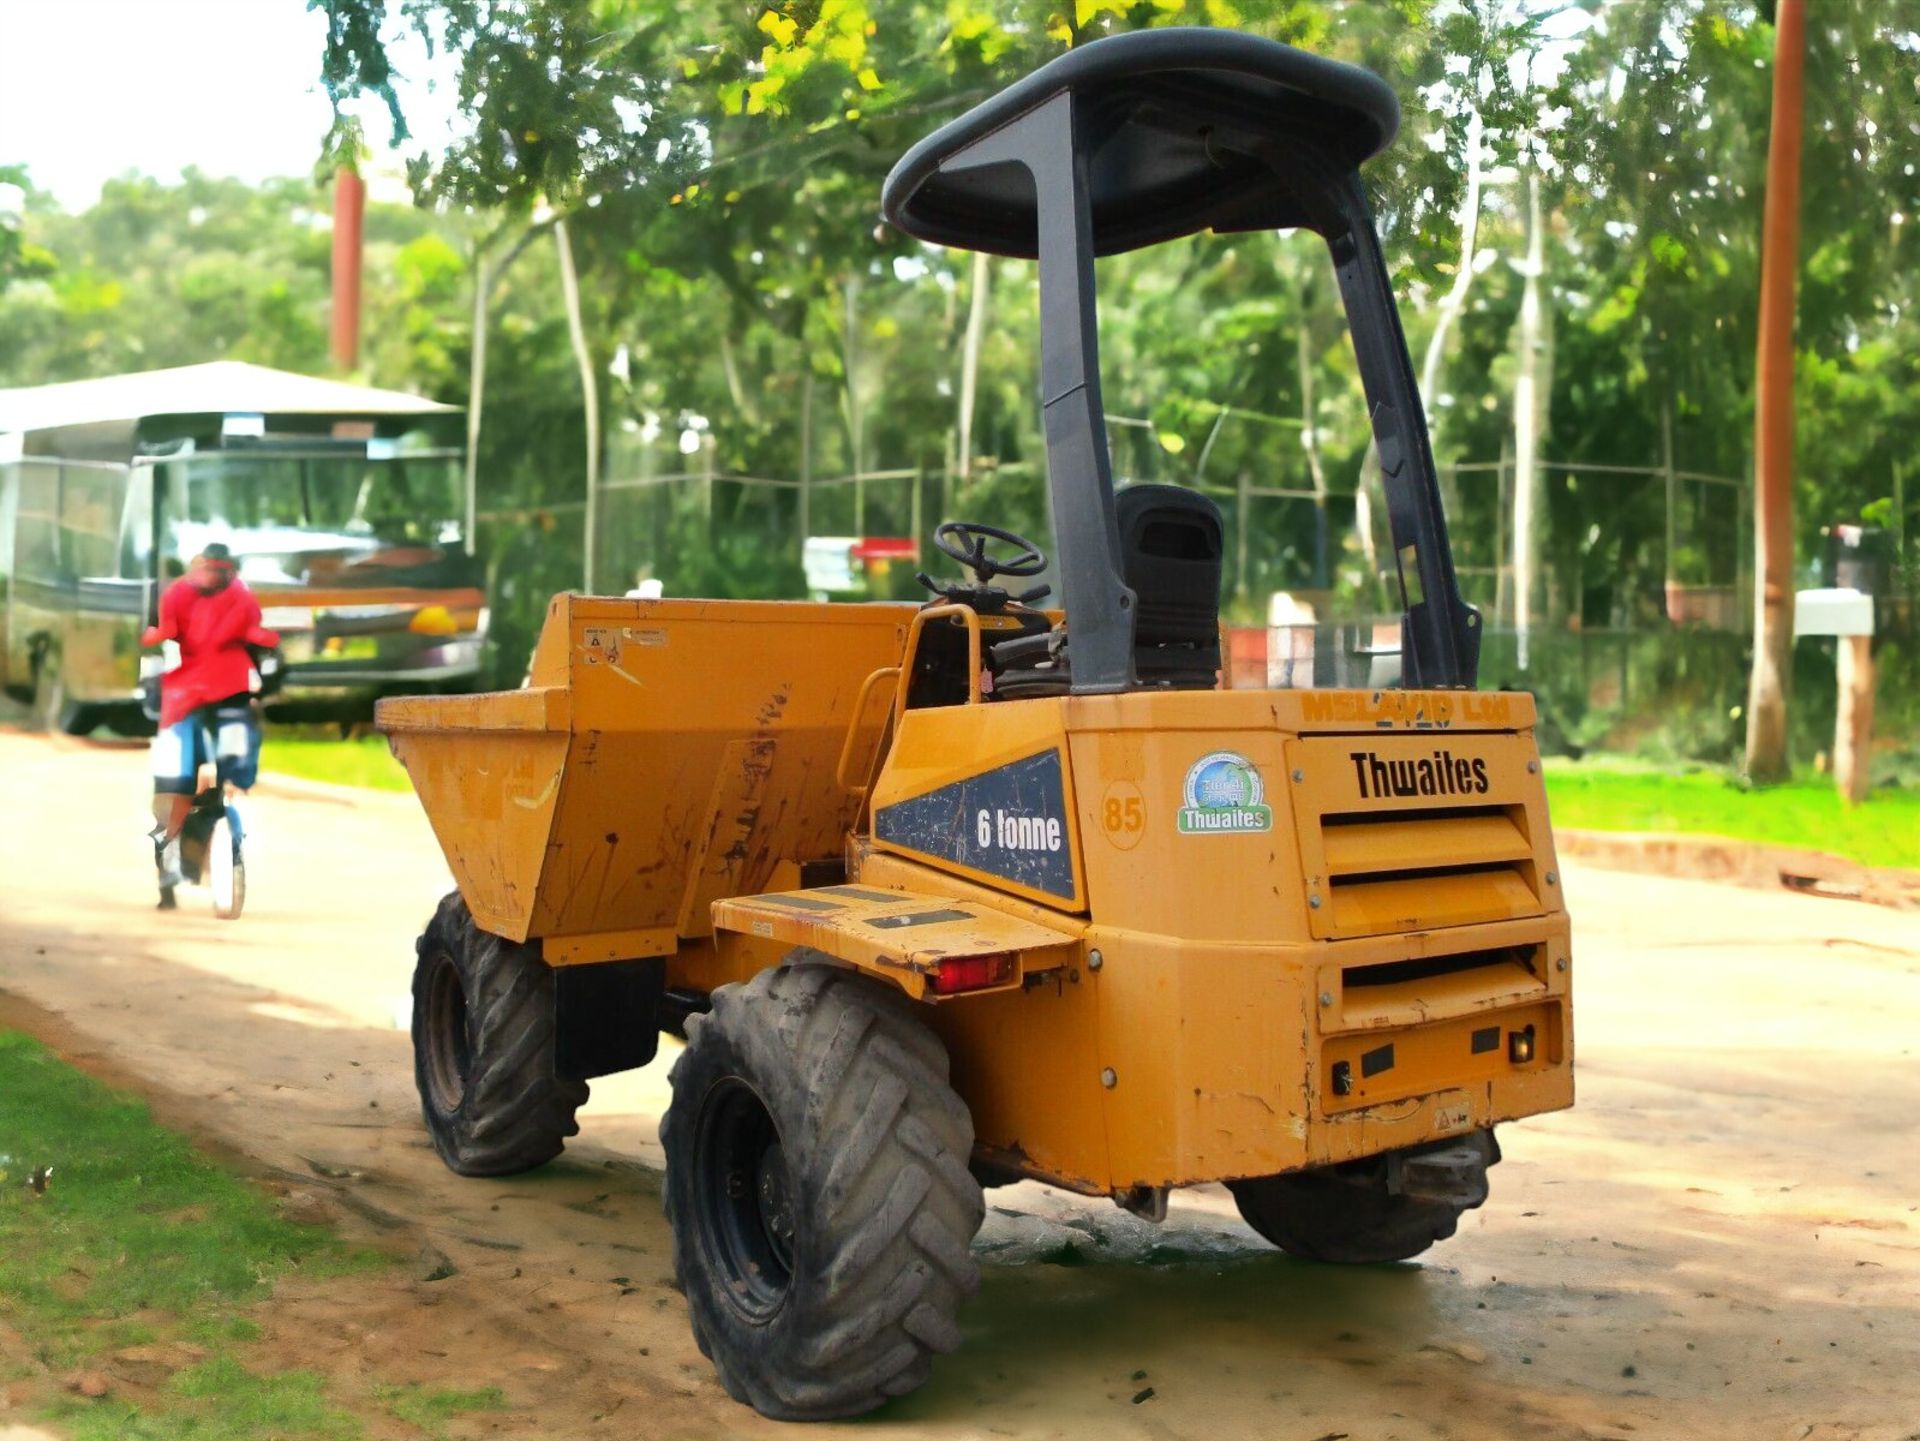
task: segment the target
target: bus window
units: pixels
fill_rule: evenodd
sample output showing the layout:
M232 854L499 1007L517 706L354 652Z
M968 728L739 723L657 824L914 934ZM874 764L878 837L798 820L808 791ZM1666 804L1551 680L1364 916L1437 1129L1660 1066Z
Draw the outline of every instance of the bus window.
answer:
M118 576L120 525L126 472L115 468L69 465L63 467L60 500L60 526L68 571L79 578L104 578Z
M120 554L119 575L126 579L147 579L151 572L153 528L153 467L142 465L134 467L129 478L120 524Z
M46 582L56 581L61 574L58 514L60 468L57 463L28 458L20 462L20 480L16 528L16 555L19 577Z
M315 552L325 547L294 544L293 532L335 542L334 549L347 554L383 546L442 546L457 541L463 504L458 463L442 453L377 459L356 455L269 456L227 454L198 456L169 466L170 515L181 539L215 533L235 545L237 553L301 550Z

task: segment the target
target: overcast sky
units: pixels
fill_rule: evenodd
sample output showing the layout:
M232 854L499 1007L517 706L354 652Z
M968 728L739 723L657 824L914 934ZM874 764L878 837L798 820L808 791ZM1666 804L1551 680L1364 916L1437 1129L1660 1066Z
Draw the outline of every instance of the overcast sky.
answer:
M250 181L311 171L331 115L318 78L325 22L301 0L0 0L0 163L25 163L35 187L52 191L67 210L82 209L96 200L102 181L130 170L174 180L185 165ZM401 90L418 151L446 133L444 94L430 92L423 76ZM389 134L383 106L363 108L367 138L377 147L373 170L398 169L399 156L380 150ZM424 72L425 56L416 51L396 62Z

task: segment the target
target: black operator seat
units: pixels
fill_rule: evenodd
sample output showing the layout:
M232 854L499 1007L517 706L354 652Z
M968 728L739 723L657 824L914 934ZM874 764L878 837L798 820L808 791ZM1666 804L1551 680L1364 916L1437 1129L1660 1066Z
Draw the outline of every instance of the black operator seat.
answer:
M1124 581L1134 595L1134 670L1141 689L1215 689L1221 664L1219 609L1224 547L1224 523L1218 507L1202 493L1169 484L1135 484L1116 492L1115 509ZM1065 625L1049 633L1025 635L990 646L989 661L996 674L995 695L1006 700L1066 692L1071 683L1071 616Z
M1199 492L1170 484L1134 484L1117 492L1115 506L1126 585L1135 593L1134 652L1136 672L1143 686L1213 689L1221 663L1219 616L1225 527L1216 503Z

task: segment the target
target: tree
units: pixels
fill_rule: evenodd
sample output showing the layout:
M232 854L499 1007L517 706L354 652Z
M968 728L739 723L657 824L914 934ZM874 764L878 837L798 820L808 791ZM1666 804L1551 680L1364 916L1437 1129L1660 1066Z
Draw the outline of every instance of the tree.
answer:
M31 189L26 167L14 165L0 165L0 294L18 280L42 277L53 270L53 257L45 249L26 240L22 232L23 215L29 200Z
M1793 627L1793 337L1799 229L1801 139L1805 63L1804 14L1799 0L1778 0L1772 116L1765 207L1755 409L1756 552L1755 641L1748 705L1746 773L1757 782L1783 780L1788 772L1787 695Z
M258 188L189 171L177 185L134 176L107 182L97 203L81 216L62 215L45 197L29 196L18 237L28 265L0 300L0 384L28 384L228 358L315 372L326 369L329 250L324 199L309 180L276 180ZM411 207L375 205L368 210L369 333L432 341L432 327L417 311L423 281L417 267L432 264L448 226ZM391 366L401 352L389 338L372 352ZM434 352L406 357L407 370Z

